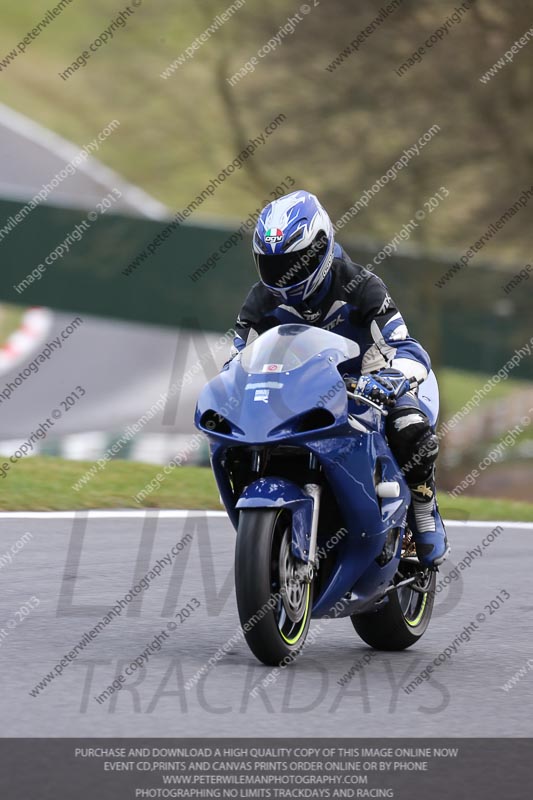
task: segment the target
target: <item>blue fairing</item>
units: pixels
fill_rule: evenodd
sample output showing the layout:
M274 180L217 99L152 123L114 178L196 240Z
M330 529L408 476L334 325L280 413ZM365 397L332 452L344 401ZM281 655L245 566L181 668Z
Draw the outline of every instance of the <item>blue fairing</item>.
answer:
M299 486L284 479L276 478L261 478L247 487L236 504L236 509L247 508L282 508L291 513L293 538L292 545L293 554L303 561L308 561L310 536L313 507L313 500L307 496Z
M227 470L228 453L234 448L257 449L279 445L297 447L314 454L320 466L323 482L328 486L340 512L346 532L336 547L334 565L314 601L313 617L325 616L339 599L349 599L342 616L360 611L381 596L397 571L401 542L410 494L384 437L382 416L378 411L348 399L342 378L343 364L354 358L354 343L330 332L301 325L285 325L271 329L234 359L226 370L206 385L198 401L195 422L209 437L212 464L223 502L235 528L240 508L284 508L292 517L292 553L303 562L307 560L313 501L296 481L274 475L256 476L236 497ZM376 560L383 550L390 529L399 529L398 546L394 556L380 566ZM398 481L400 492L396 499L378 499L375 484L380 481Z

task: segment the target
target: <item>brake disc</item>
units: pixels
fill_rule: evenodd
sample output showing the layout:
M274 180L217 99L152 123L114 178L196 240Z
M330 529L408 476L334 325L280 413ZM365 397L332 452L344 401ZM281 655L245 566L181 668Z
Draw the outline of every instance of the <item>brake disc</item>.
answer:
M280 548L279 562L280 592L285 610L289 619L293 622L297 622L302 619L305 609L307 593L307 585L306 581L302 579L298 563L291 553L291 547L290 532L288 528L283 536Z

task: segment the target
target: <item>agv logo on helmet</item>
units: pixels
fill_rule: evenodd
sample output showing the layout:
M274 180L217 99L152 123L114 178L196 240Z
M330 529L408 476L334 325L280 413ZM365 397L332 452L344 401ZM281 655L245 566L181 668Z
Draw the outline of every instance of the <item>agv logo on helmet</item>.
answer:
M266 243L273 244L280 242L283 238L283 231L277 228L272 228L267 230L265 234L264 240Z

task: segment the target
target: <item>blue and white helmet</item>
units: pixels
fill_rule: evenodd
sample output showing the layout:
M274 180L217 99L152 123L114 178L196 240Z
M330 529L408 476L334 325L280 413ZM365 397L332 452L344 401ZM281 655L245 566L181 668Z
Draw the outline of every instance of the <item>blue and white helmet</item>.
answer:
M331 269L334 249L334 230L330 218L315 196L305 191L295 191L268 204L259 215L253 239L253 252L261 282L274 294L293 303L298 303L308 299L323 282Z

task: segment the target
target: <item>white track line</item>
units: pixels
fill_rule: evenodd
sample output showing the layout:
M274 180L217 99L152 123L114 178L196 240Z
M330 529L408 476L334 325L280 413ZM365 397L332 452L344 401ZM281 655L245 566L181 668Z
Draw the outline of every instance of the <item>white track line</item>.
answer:
M156 220L166 220L169 216L169 212L166 206L158 201L140 188L124 180L117 172L106 166L95 157L89 156L86 163L77 166L77 171L86 175L93 180L111 188L116 187L120 188L127 203L141 215ZM34 120L16 111L10 107L0 103L0 124L13 132L46 149L61 161L67 163L78 155L81 148L49 129L41 125Z
M191 516L204 516L218 518L227 518L226 512L220 511L149 509L143 510L89 510L67 511L33 512L0 512L0 519L72 519L84 516L94 519L130 519L152 517L157 517L163 519L184 519Z
M162 519L184 519L190 517L227 518L226 511L220 511L153 509L143 510L91 510L36 512L26 512L22 511L12 512L0 512L0 519L41 519L45 520L62 519L73 519L85 516L91 519L143 519L147 517L156 517ZM533 530L533 522L491 521L471 521L449 520L444 522L448 528L481 528L494 527L498 525L509 526L519 530Z

